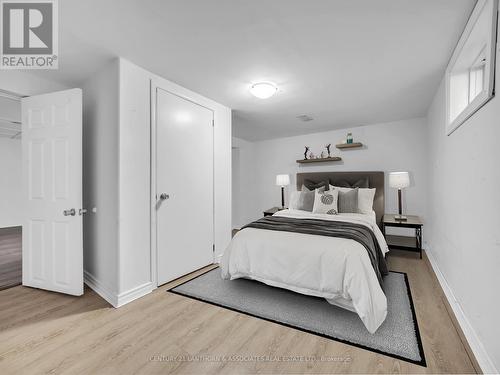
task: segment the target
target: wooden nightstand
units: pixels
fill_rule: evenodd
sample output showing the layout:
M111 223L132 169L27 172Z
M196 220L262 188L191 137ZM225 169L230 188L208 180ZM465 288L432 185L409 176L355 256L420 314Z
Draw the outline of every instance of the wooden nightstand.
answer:
M423 223L418 216L411 215L407 215L407 220L403 221L395 220L395 214L387 214L383 216L383 233L390 249L397 249L410 251L419 253L421 260L422 256L422 231ZM415 228L415 237L406 236L386 235L386 227L409 228Z
M284 209L286 208L277 207L273 207L269 209L264 211L263 212L264 217L268 216L272 216L275 213Z

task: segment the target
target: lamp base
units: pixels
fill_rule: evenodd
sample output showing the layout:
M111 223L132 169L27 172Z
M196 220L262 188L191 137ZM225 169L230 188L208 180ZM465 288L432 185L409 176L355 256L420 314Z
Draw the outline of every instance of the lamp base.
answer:
M395 215L394 219L397 221L406 221L407 219L407 217L403 215Z

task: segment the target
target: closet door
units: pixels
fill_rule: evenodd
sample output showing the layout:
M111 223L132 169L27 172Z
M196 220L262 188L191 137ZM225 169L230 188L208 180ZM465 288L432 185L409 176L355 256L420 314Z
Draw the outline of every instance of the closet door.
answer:
M213 263L213 240L214 236L213 225L214 218L213 199L213 114L211 110L157 87L156 92L156 198L157 278L160 285L205 266Z

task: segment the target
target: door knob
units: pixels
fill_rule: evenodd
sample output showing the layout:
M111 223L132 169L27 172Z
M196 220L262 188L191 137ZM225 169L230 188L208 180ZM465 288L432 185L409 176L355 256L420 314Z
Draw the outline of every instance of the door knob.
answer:
M87 213L87 209L83 208L79 209L79 214L80 216L86 213Z
M160 196L160 200L164 201L165 200L169 199L170 197L168 194L164 193L163 192Z
M66 216L74 216L76 215L76 211L73 207L72 209L66 210L63 211L63 215Z

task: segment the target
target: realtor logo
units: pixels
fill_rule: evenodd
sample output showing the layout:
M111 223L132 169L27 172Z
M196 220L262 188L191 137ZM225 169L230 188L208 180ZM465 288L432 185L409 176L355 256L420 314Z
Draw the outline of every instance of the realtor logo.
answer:
M0 54L0 69L58 69L58 35L57 0L0 0L1 39Z

